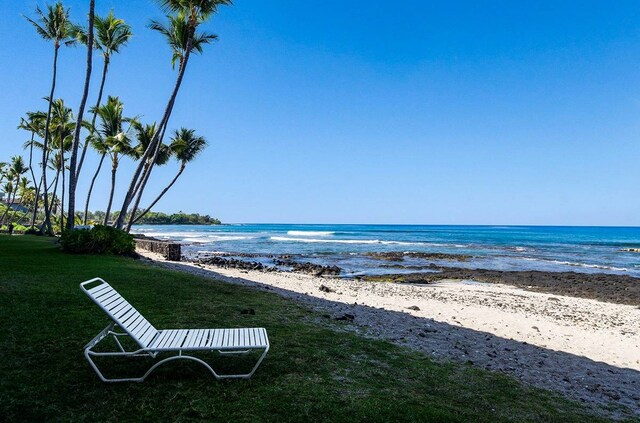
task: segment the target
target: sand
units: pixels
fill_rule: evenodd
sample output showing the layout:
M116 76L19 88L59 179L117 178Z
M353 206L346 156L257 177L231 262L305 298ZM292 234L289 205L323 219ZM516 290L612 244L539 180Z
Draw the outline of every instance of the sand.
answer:
M426 353L437 360L459 362L509 374L528 384L562 393L612 417L640 416L640 307L526 290L509 285L461 280L446 280L431 284L386 283L332 278L321 278L303 274L225 269L185 262L167 262L159 256L141 252L160 266L187 271L226 282L247 285L271 291L303 303L320 312L318 323L353 331L365 336L383 339ZM603 408L612 404L620 409L611 411Z

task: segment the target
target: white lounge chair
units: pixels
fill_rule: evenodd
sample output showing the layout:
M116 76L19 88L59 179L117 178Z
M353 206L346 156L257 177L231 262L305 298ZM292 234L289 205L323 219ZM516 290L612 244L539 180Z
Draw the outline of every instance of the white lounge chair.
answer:
M162 364L171 360L184 359L194 360L208 368L216 379L231 378L250 378L262 362L269 349L269 343L266 330L262 328L214 329L184 329L158 330L106 282L98 277L79 284L81 289L112 319L111 323L83 348L85 357L103 382L143 381L155 369ZM154 358L160 353L178 353L157 362L141 377L112 379L105 378L91 357L118 356L149 356ZM255 349L264 351L251 371L246 374L228 374L222 375L215 372L211 366L201 359L184 354L184 352L202 351L217 351L221 354L245 354ZM98 352L91 350L107 336L112 336L121 351L112 352ZM125 351L118 338L122 336L129 336L141 347L134 351ZM115 332L116 326L126 333Z

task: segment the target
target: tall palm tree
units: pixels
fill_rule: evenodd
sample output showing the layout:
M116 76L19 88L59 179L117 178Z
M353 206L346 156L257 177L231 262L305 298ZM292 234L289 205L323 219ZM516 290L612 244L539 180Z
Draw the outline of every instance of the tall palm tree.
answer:
M48 99L49 103L45 125L43 144L44 145L42 161L43 177L43 185L47 187L46 174L46 164L48 160L48 147L50 132L50 126L51 110L55 92L57 73L57 63L59 48L63 45L71 45L76 42L72 35L71 25L69 19L69 10L64 8L62 2L58 2L53 5L46 6L46 12L36 6L37 19L26 18L35 28L37 33L44 39L53 42L54 46L54 51L52 80L50 92ZM45 217L41 230L44 233L52 234L52 230L49 204L47 191L45 189L44 196Z
M68 212L70 217L67 223L67 229L73 229L75 222L75 196L77 184L77 174L76 172L78 151L80 143L80 134L82 126L84 111L88 94L92 71L92 59L94 39L95 0L90 0L89 11L89 19L87 41L87 57L85 79L81 101L79 107L75 131L71 149L69 183L69 203ZM61 220L61 229L64 222Z
M35 141L35 135L43 136L44 126L46 119L46 113L42 112L27 112L27 117L21 119L21 124L17 127L31 132L31 139L25 144L25 148L29 148L29 167L35 188L35 198L33 212L30 226L33 227L37 216L40 192L40 189L42 185L42 174L39 183L36 183L36 179L35 170L33 164L33 153L34 147L43 146Z
M158 130L143 156L133 175L122 205L120 213L115 226L121 229L123 227L126 214L133 199L133 194L137 186L139 186L132 214L135 214L145 187L154 165L155 159L160 153L160 145L179 90L183 79L190 56L193 51L200 52L203 45L209 43L215 39L215 35L197 32L198 27L218 11L219 6L232 5L232 0L159 0L159 4L172 15L174 19L170 19L168 27L171 31L166 31L166 35L173 34L169 43L173 51L172 61L174 65L177 57L180 62L177 78L171 95L158 126ZM139 179L146 162L152 155L151 165L139 183ZM186 26L186 38L179 29ZM194 39L197 43L194 48ZM184 20L188 21L183 25Z
M108 224L114 194L115 190L116 178L119 162L122 156L130 154L131 149L130 140L128 133L129 129L125 131L123 128L125 123L130 123L133 119L123 117L123 105L118 97L109 96L106 103L97 108L97 113L100 120L100 127L94 135L93 143L97 148L106 150L112 161L111 184L111 188L106 212L104 224Z
M103 65L101 81L95 106L91 125L95 126L97 115L95 112L100 105L102 99L106 78L112 55L120 52L120 49L126 45L133 34L130 27L124 20L115 17L112 10L106 17L95 16L94 27L95 36L94 39L94 48L103 54ZM88 33L82 28L76 27L76 36L79 41L84 44L88 44ZM78 176L81 170L89 143L85 143L78 165L76 175Z
M187 164L193 161L205 148L207 144L205 137L195 135L195 130L183 128L174 132L169 149L171 153L180 163L180 167L177 173L171 181L161 192L151 204L141 213L137 217L131 216L127 228L127 230L149 212L174 184L183 172Z
M63 99L56 99L53 103L51 117L51 149L57 151L55 161L56 179L61 176L62 181L60 211L60 230L64 229L64 210L65 188L66 175L67 171L65 153L70 151L72 147L76 125L71 108L66 107ZM54 190L54 196L57 189L57 180Z

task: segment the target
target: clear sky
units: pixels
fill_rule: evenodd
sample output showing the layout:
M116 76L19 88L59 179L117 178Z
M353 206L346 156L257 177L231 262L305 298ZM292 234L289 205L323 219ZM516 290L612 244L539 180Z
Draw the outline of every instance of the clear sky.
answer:
M205 27L221 39L191 61L169 126L195 128L211 144L158 205L157 210L209 213L228 222L489 224L640 225L640 1L488 1L236 0L234 7L222 9ZM21 14L33 15L35 0L1 1L0 50L0 131L0 160L21 152L27 134L15 129L25 111L46 108L53 46L39 38ZM96 0L99 15L112 9L132 26L135 35L129 46L113 58L105 93L121 97L128 115L141 115L144 122L159 120L176 76L170 65L171 52L160 36L145 27L150 19L164 16L152 0ZM85 50L67 47L60 52L58 94L77 110L82 88ZM155 173L148 189L148 198L160 190L179 168L173 162ZM108 171L103 172L91 209L104 209L109 185ZM85 18L88 1L66 0L75 21ZM97 159L92 153L78 191L81 203ZM125 159L118 182L117 204L129 179L131 168ZM95 101L101 61L95 61L94 85L89 102Z

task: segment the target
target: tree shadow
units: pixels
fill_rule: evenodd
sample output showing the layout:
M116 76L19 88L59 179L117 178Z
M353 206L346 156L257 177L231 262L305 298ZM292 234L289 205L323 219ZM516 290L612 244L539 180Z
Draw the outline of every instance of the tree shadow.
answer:
M438 361L453 361L507 374L535 387L555 391L595 409L604 410L613 417L640 416L640 371L618 367L581 356L497 336L493 334L437 321L431 318L415 316L409 313L378 308L360 304L349 304L297 292L243 278L226 276L213 270L178 262L154 262L162 267L189 272L220 281L258 288L302 303L319 312L318 322L339 329L352 331L364 336L391 341L396 344L420 351Z

